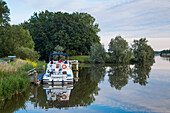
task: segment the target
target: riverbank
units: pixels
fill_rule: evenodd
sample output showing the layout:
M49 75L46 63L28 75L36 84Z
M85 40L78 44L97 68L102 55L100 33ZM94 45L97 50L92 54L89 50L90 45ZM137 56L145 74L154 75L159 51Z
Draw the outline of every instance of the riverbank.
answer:
M30 84L30 80L28 75L27 72L29 70L33 68L38 66L43 65L43 62L38 63L34 62L29 61L31 60L26 60L16 59L15 61L8 63L0 63L0 94L0 99L1 101L6 99L10 99L12 96L13 95L17 94L24 91L28 86Z
M70 56L69 59L72 60L78 60L80 64L81 63L90 63L90 59L89 61L90 57L91 56ZM113 63L110 61L110 57L107 53L106 56L105 63ZM134 62L135 64L134 57L134 56L132 56L129 62L133 64Z

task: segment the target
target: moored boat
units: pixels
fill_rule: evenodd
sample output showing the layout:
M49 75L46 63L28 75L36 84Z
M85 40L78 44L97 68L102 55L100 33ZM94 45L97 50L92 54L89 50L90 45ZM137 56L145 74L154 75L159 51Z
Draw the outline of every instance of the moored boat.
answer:
M52 53L51 55L50 53L49 63L47 65L46 73L44 75L42 79L43 84L47 83L48 84L67 84L72 83L76 80L74 80L74 76L72 70L70 68L69 59L69 55L68 55L64 53Z

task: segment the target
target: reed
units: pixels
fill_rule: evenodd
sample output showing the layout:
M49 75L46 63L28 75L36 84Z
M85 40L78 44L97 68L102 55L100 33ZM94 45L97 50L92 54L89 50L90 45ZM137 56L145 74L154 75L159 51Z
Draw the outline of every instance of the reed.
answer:
M0 64L0 100L9 99L13 96L11 95L18 94L16 93L21 92L25 90L29 84L30 82L29 78L27 74L27 71L33 68L33 65L30 63L26 61L19 59L17 59L17 63L13 62L8 64Z

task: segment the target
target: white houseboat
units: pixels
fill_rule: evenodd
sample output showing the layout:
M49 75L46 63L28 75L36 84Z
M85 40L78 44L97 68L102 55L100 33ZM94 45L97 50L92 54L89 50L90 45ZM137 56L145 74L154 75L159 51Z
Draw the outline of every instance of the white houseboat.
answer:
M51 55L50 53L49 63L47 65L46 73L44 75L42 79L43 84L47 83L48 84L67 84L75 82L73 73L71 69L70 70L69 57L67 54L63 53L52 53ZM55 60L56 59L58 60Z

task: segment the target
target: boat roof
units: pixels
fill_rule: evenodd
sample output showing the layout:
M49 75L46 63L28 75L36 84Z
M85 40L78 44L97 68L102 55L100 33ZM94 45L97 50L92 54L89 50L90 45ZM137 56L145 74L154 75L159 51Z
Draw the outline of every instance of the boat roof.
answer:
M51 53L50 56L55 55L59 55L70 56L68 54L62 53Z

